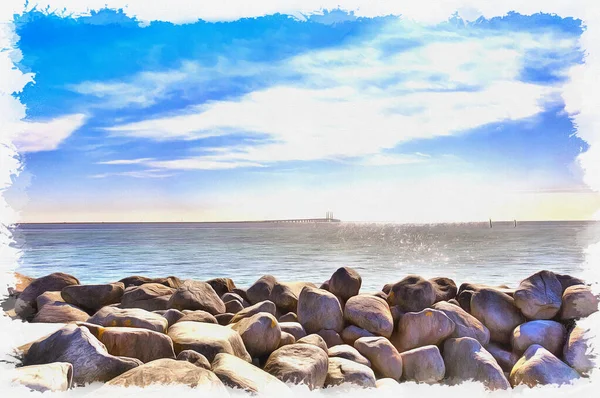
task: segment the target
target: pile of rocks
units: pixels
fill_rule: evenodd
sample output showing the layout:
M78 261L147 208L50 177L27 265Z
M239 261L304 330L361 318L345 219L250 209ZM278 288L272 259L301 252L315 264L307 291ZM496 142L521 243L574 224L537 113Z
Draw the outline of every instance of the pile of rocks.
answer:
M354 269L344 267L337 270L328 281L319 286L309 282L282 282L269 275L263 276L247 289L237 288L231 279L220 278L207 281L183 280L173 276L165 278L128 277L114 283L84 286L72 275L57 273L36 279L21 277L19 285L13 290L16 315L30 322L65 323L58 331L17 349L24 366L17 368L14 381L38 390L62 390L98 381L115 386L146 386L150 384L182 384L224 394L226 386L257 393L288 392L288 385L302 383L313 389L349 383L365 388L373 388L405 381L454 384L472 380L482 382L490 390L511 388L518 385L565 384L588 374L593 367L593 360L587 354L589 343L584 330L575 322L598 310L598 298L582 280L543 270L523 280L517 288L464 283L459 287L449 278L426 279L412 274L373 293L360 293L362 278Z

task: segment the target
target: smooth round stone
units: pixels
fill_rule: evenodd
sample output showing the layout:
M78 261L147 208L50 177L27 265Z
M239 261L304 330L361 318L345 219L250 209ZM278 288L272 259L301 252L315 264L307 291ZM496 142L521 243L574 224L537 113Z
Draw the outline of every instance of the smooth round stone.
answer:
M556 356L561 355L566 335L566 330L564 326L558 322L546 320L536 320L527 322L516 327L513 332L511 342L513 350L516 354L521 355L525 352L528 347L534 344L538 344L545 348Z
M514 294L514 302L517 308L519 308L525 317L532 320L545 319L551 319L555 317L559 311L562 303L562 285L554 273L550 271L540 271L522 281Z
M393 318L388 305L386 301L378 297L369 295L355 295L348 300L344 308L344 319L348 322L355 325L376 335L384 336L389 338L392 334L394 327Z
M202 310L214 315L226 312L225 305L209 283L191 280L186 280L172 295L168 302L168 308L174 308L180 310L188 309L189 310Z
M429 383L433 383L443 380L445 373L445 366L444 361L437 346L432 345L417 348L407 351L401 353L403 367L402 380Z
M206 281L213 289L219 297L222 297L223 295L232 291L236 288L235 284L232 279L228 278L217 278Z
M356 340L362 337L375 337L375 335L357 326L354 325L350 325L343 329L341 334L341 338L346 344L353 345Z
M341 337L336 331L327 329L323 329L319 331L318 330L317 334L322 337L325 342L326 343L328 348L330 348L337 345L344 344L344 342Z
M65 302L72 304L84 309L92 311L96 311L103 307L111 304L115 304L120 302L124 292L124 285L118 281L117 283L94 285L75 285L67 286L62 289L61 294Z
M592 290L589 287L581 285L575 285L566 288L562 296L562 304L559 316L561 320L567 320L584 318L598 311L599 297L593 294Z
M301 324L296 322L280 322L279 325L282 332L285 332L290 334L294 337L296 341L306 336L307 334L305 330Z
M26 387L33 391L46 392L44 391L59 392L63 392L68 390L72 387L73 371L73 367L70 363L64 362L56 362L47 364L25 366L16 368L13 372L12 383L21 385Z
M194 322L209 323L218 324L217 318L211 314L207 312L202 310L188 311L186 310L181 318L174 323L183 322Z
M168 322L168 327L172 326L174 324L186 315L182 312L178 310L174 309L170 309L165 311L165 312L161 314Z
M311 334L304 337L303 337L296 341L297 344L308 344L316 346L320 348L325 352L328 353L328 349L327 345L325 341L322 337L317 334Z
M307 333L315 333L322 329L330 329L340 333L344 327L344 322L342 309L337 297L330 292L320 289L307 286L302 289L299 296L297 313L299 322L303 326Z
M444 277L437 277L429 279L429 280L433 285L436 297L435 300L436 303L442 301L447 301L456 297L458 291L457 287L455 283L452 279Z
M490 343L484 347L494 358L500 366L502 370L509 373L520 358L520 355L508 350L497 344L493 343Z
M407 351L412 349L429 345L435 345L439 344L452 335L455 329L455 324L444 312L432 309L426 309L419 312L410 312L403 315L398 322L397 329L390 340L399 352Z
M306 384L310 390L323 387L328 373L328 356L321 348L308 344L290 344L282 347L273 352L269 357L263 369L285 383L302 384Z
M248 318L245 318L236 323L231 325L231 328L239 333L250 356L255 358L270 354L279 347L281 336L281 330L278 323L273 315L268 313L259 313Z
M280 343L279 346L277 348L283 347L283 346L291 344L294 344L296 341L295 337L289 333L281 331Z
M317 286L312 283L308 282L277 282L273 288L270 300L274 302L277 308L282 312L296 312L298 304L299 296L303 288L307 286L314 288Z
M175 355L171 339L165 334L146 329L122 327L108 327L103 329L98 339L103 343L110 354L115 356L135 358L145 363L158 359L165 358L170 358L174 359Z
M235 314L229 313L225 313L223 314L219 314L215 315L215 319L216 319L218 324L224 326L229 325L233 318L234 318Z
M247 289L246 293L248 300L251 304L256 304L263 301L271 299L271 293L274 287L277 282L276 278L270 275L265 275L260 278L251 286Z
M577 372L540 345L534 344L529 347L521 358L515 365L510 374L511 385L516 386L522 384L532 387L540 385L556 384L557 385L567 384L572 382L580 377Z
M36 300L38 296L50 291L60 291L67 286L79 284L79 280L73 276L63 273L57 272L35 279L28 284L18 296L15 302L15 311L18 316L24 319L26 319L34 315L37 309L36 306Z
M297 315L293 312L289 312L279 317L278 321L281 322L298 322L298 320Z
M402 310L408 312L417 312L432 306L435 302L436 296L434 287L432 283L417 275L409 275L392 286L388 295L388 304L391 306L397 305Z
M108 306L101 309L86 321L89 323L100 325L106 327L128 327L143 328L163 333L166 333L168 326L168 321L162 316L158 314L137 308L123 309Z
M232 292L228 292L221 296L222 301L225 303L232 300L236 300L240 302L244 308L250 306L250 303L241 296L239 294Z
M231 319L231 323L235 323L239 321L244 318L250 317L257 314L262 312L266 313L270 313L272 315L276 315L276 307L274 303L270 301L266 300L266 301L259 302L250 306L245 308L234 315L235 316Z
M31 321L33 323L67 323L77 321L85 322L89 318L89 314L76 306L62 302L46 303L36 314Z
M164 285L164 286L176 289L184 282L177 277L173 276L162 278L150 278L137 275L133 275L119 280L119 282L123 283L126 288L133 286L140 286L144 284L155 283Z
M149 311L160 310L166 310L170 296L177 290L160 283L146 283L139 286L133 286L126 288L121 299L121 308L141 308Z
M60 291L49 291L51 292L46 292L36 298L37 309L38 313L44 305L48 304L52 304L58 302L65 302L62 296Z
M490 333L486 326L473 316L458 306L445 301L441 301L433 305L433 308L442 312L447 316L455 323L455 327L454 332L449 336L454 338L467 337L471 337L476 339L484 346L488 345L490 338Z
M371 362L373 368L380 377L389 377L399 381L402 374L402 360L401 356L393 345L385 337L361 337L354 342L354 348Z
M361 364L366 366L371 367L371 363L368 359L358 352L355 348L351 346L346 344L338 345L328 348L328 355L330 358L335 357L344 358Z
M358 295L362 284L362 279L356 270L349 267L341 267L335 271L329 280L329 287L327 290L336 296L341 298L342 300L346 301L352 297Z
M326 387L341 385L347 383L353 384L365 388L374 388L376 385L376 380L375 375L372 369L364 365L339 357L329 358L327 376L324 385Z
M515 305L513 298L495 289L483 288L478 291L473 293L471 300L471 314L486 326L490 333L490 340L499 343L507 345L510 344L512 333L515 327L525 322L525 319L519 310Z
M207 358L203 355L195 351L191 350L184 350L179 353L176 358L177 360L186 361L195 365L203 368L211 371L211 365Z

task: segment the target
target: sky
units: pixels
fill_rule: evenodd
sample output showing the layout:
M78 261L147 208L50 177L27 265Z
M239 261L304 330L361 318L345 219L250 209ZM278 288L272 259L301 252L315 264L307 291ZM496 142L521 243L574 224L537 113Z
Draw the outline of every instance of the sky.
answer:
M21 92L13 94L26 106L26 120L14 143L22 155L24 171L7 194L10 205L19 209L23 222L104 221L202 221L316 217L331 211L344 221L442 222L496 220L554 220L599 218L600 195L587 188L577 158L588 145L575 135L575 127L563 99L570 71L583 63L583 51L577 42L583 31L581 20L545 14L525 16L516 13L468 22L456 17L435 25L422 25L397 16L367 18L336 10L317 15L275 15L224 22L141 22L116 10L102 10L79 18L32 11L14 17L22 57L15 65L32 80Z

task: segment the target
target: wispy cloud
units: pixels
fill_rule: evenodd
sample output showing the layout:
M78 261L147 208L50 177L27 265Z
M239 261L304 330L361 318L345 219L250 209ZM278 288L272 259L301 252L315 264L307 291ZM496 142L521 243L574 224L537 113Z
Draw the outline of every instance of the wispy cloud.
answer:
M84 114L72 114L45 121L27 122L25 121L21 122L12 130L16 132L13 142L19 152L32 152L49 151L57 149L62 142L66 139L84 124L86 117Z
M165 173L165 171L160 169L147 169L145 170L130 171L116 172L112 172L96 174L89 176L92 178L100 179L101 178L108 178L120 176L123 177L128 177L144 179L147 178L166 178L175 175L171 173Z
M139 164L147 162L152 160L152 158L138 158L136 159L121 159L105 161L97 162L97 164L114 165L126 165Z

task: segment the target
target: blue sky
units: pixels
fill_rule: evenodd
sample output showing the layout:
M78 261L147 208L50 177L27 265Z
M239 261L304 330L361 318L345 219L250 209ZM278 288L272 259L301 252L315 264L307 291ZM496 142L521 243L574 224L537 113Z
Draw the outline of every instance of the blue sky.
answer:
M24 156L29 202L21 209L25 221L200 221L315 216L332 209L342 219L415 222L480 220L489 217L511 219L589 219L600 205L600 199L584 186L576 157L588 147L577 136L561 96L571 67L582 63L583 55L577 41L582 32L581 21L544 14L524 16L518 14L466 23L456 17L436 26L419 25L399 17L357 18L340 10L304 18L276 15L220 23L199 22L179 25L163 22L142 24L118 11L104 10L76 19L33 11L14 18L22 57L16 66L34 78L17 96L27 107L26 129L15 144Z

